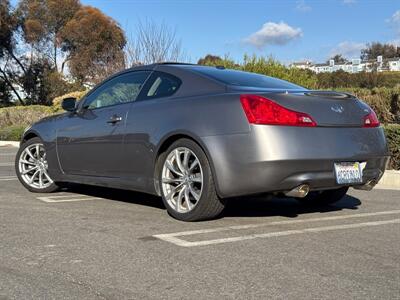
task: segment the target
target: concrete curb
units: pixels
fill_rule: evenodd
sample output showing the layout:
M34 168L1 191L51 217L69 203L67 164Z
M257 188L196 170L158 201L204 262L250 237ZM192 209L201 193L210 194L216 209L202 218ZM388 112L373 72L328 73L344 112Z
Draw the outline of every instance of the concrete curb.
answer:
M383 176L375 187L375 188L380 189L391 189L400 190L400 170L386 170ZM0 141L0 147L5 146L11 146L19 148L20 142L16 141Z
M389 189L400 189L400 170L386 170L384 174L377 185L376 184L376 188Z
M18 148L20 144L20 142L18 141L0 141L0 147L5 146L11 146L16 147Z

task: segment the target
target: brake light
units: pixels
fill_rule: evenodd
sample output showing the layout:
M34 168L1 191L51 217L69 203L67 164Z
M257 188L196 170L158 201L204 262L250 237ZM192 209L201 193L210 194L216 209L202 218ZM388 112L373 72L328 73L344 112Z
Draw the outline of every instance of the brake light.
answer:
M377 117L375 112L371 109L370 113L364 117L364 123L363 127L377 127L381 124L380 123Z
M316 122L308 114L291 110L284 107L266 98L256 95L241 95L240 98L241 103L248 120L252 124L274 125L295 126L313 127L317 126Z

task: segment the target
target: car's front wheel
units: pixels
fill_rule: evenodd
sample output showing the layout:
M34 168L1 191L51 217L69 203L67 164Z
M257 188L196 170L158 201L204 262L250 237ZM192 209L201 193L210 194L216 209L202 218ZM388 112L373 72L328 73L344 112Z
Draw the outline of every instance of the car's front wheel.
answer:
M224 208L224 201L217 196L216 190L209 162L205 154L199 145L193 141L188 139L180 139L172 144L160 158L162 163L161 173L159 177L162 197L164 203L168 211L174 218L185 221L196 221L214 218L220 214Z
M29 191L40 193L49 193L58 189L58 187L51 178L48 173L48 165L45 148L40 138L33 138L23 143L22 143L17 154L15 162L15 168L18 179Z

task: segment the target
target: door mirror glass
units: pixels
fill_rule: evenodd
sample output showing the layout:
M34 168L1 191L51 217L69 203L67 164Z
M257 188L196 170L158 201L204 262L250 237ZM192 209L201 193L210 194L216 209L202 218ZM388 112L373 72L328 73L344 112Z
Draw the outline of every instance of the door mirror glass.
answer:
M62 102L62 105L61 105L64 110L72 112L76 110L76 98L70 97L69 98L65 98Z

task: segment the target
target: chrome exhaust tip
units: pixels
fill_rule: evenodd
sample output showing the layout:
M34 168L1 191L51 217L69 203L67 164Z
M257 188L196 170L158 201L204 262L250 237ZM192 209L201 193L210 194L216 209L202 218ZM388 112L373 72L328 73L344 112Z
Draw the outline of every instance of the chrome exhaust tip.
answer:
M289 191L284 193L286 196L291 197L303 198L306 197L310 190L310 189L309 185L305 184L303 184Z

